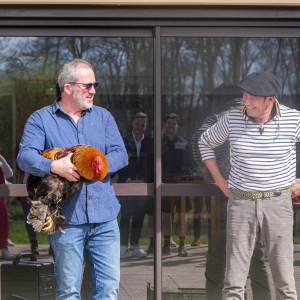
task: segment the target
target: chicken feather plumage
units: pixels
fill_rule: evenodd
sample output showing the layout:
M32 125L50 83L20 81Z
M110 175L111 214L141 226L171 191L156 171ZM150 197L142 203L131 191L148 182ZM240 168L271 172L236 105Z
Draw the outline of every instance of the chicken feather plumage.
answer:
M68 181L67 179L56 174L46 175L43 178L29 174L26 185L29 196L29 201L33 204L27 218L27 223L31 224L36 232L44 229L49 234L55 233L59 230L64 232L65 217L62 213L62 209L59 205L59 203L64 201L72 194L79 189L80 183L85 182L88 180L101 181L106 177L108 167L106 159L103 153L93 147L86 145L78 145L68 148L53 148L45 150L42 154L43 157L55 160L58 160L66 156L71 153L73 153L71 160L77 168L80 178L78 181ZM47 221L45 222L46 216L48 213Z

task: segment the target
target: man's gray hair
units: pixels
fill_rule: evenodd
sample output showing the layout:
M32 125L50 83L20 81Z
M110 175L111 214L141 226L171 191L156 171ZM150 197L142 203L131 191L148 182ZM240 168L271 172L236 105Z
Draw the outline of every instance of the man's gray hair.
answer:
M92 65L88 62L86 60L80 59L75 59L71 61L65 64L64 64L59 73L58 80L59 90L60 88L61 94L64 90L64 84L71 82L75 82L78 80L77 75L77 69L80 64L80 68L89 68L93 70Z

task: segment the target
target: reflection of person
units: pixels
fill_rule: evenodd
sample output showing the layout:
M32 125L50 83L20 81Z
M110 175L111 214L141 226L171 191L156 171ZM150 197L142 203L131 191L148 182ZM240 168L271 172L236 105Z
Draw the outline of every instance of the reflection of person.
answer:
M212 103L213 109L213 113L207 118L199 129L194 135L192 139L192 146L195 159L203 175L205 182L209 183L214 181L211 175L205 165L202 161L198 145L198 141L201 135L221 118L227 112L236 109L242 110L243 104L241 97L242 95L241 91L235 83L227 82L218 86L209 93L207 97ZM226 215L222 212L219 222L215 228L209 228L208 235L208 249L205 274L206 278L206 291L208 299L222 299L222 291L225 274L226 260ZM254 252L251 260L249 274L251 281L252 290L254 299L262 299L266 300L271 299L270 288L266 266L264 262L261 238L259 235L256 243ZM225 143L215 148L214 151L218 167L223 177L227 179L230 171L230 145L228 140ZM220 206L224 208L227 207L227 198L223 196L221 197L215 197ZM210 200L205 204L210 208Z
M2 252L2 259L10 260L14 259L15 256L11 254L7 247L8 243L9 227L7 209L6 197L0 197L0 248ZM13 176L13 172L12 170L1 154L0 157L0 184L5 184L5 178L9 178Z
M40 154L43 150L53 147L69 147L78 144L87 144L105 153L108 164L108 174L104 180L100 182L89 181L80 185L80 189L73 194L61 205L63 213L66 218L65 233L57 232L48 236L52 248L55 256L55 275L57 283L57 299L79 298L80 281L82 272L82 258L84 246L87 250L89 257L92 262L91 269L95 287L91 298L105 298L116 299L119 290L120 266L119 230L116 218L118 214L120 206L114 192L110 174L117 171L126 165L128 159L125 147L114 120L110 113L104 109L93 105L93 99L97 85L92 67L88 62L77 58L63 66L59 74L58 81L62 95L56 99L54 103L32 114L25 125L23 136L20 145L20 150L17 160L19 167L23 170L38 176L44 176L51 173L55 173L72 181L78 180L79 175L76 171L76 167L70 162L71 155L56 161L44 158Z
M202 134L199 143L202 158L213 176L216 183L228 198L226 261L226 269L223 293L223 299L243 299L244 289L249 269L250 260L254 250L258 232L260 232L263 243L266 249L272 273L277 299L297 299L293 270L293 242L292 235L293 217L291 197L291 185L293 195L298 195L300 186L300 179L295 180L296 163L295 146L295 141L300 139L300 131L299 112L278 104L275 97L281 89L278 79L272 74L264 71L252 73L238 84L243 92L244 107L242 111L238 110L232 110L223 115L212 127ZM228 181L224 179L218 168L215 155L213 150L227 140L230 140L232 164Z
M152 139L144 135L144 133L147 127L148 116L142 112L138 112L132 122L132 132L126 135L123 139L129 158L129 164L118 172L119 177L118 182L121 183L143 183L152 182L153 178L153 144ZM147 201L147 197L135 197L135 200L130 197L123 197L120 199L121 209L120 230L121 248L120 254L121 258L125 258L129 256L134 256L143 257L147 256L147 252L139 247L139 241L141 234L145 212L145 208ZM130 247L128 250L129 233L130 235ZM130 219L131 221L131 229L130 226Z
M164 119L164 123L162 141L162 170L163 182L176 182L176 177L179 177L191 174L193 167L193 156L191 148L187 141L181 137L177 135L177 133L179 118L175 113L167 114ZM172 197L164 197L162 203L162 208L163 216L162 223L164 238L163 254L167 255L171 254L170 243L170 239L172 232L172 213L175 207L178 214L177 226L178 226L179 241L178 256L186 256L188 255L184 245L185 241L187 225L186 212L191 209L191 205L189 197L186 197L185 207L182 207L182 202L180 197L174 197L174 202Z
M27 222L27 216L30 210L31 206L30 202L28 201L27 197L17 197L17 199L21 202L24 218L25 227L30 241L31 247L31 253L37 255L39 254L38 247L37 232L34 231L33 227L29 224ZM15 148L13 152L13 155L16 167L19 171L18 182L18 184L26 184L26 183L29 173L22 171L18 166L16 162L16 159L19 152L19 143L18 143Z

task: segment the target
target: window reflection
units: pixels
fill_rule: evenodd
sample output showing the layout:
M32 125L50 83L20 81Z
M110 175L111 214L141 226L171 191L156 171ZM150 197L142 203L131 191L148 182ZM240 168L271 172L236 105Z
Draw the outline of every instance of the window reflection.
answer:
M92 37L0 37L1 58L0 71L1 80L0 89L0 118L1 122L0 131L0 152L14 171L13 183L25 183L26 179L19 177L20 173L13 161L13 150L16 149L22 135L24 126L29 116L35 111L54 102L55 98L55 87L59 70L64 63L75 58L82 58L92 63L97 81L100 83L93 103L109 110L115 119L121 135L125 137L134 130L138 131L141 124L133 126L132 122L138 113L147 114L147 127L143 133L147 144L142 146L139 157L134 153L133 149L127 149L131 154L131 163L127 174L116 174L114 182L126 182L129 178L133 181L153 182L153 38L126 38L118 37L114 38ZM47 261L53 261L48 252L49 248L47 236L42 233L37 235L29 230L27 234L23 217L28 209L26 199L22 198L21 203L9 198L10 228L11 240L23 245L19 248L12 248L12 253L16 254L20 251L27 252L35 248L39 253L39 259ZM148 212L150 215L149 227L153 238L153 198L145 197L136 201L130 197L121 199L123 208L133 207L134 216L139 216L138 234L131 241L129 236L128 243L142 245L139 249L146 251L149 245L149 234L144 232L148 225ZM129 285L140 286L143 290L141 295L146 295L147 281L153 283L153 269L148 266L147 271L143 269L133 273L129 281L122 277L122 286L120 293L127 296L130 291ZM83 298L90 299L91 286L90 263L87 258L81 293ZM122 265L122 273L126 274L126 270L132 270L139 262L135 261L131 268L127 269L127 264ZM150 266L153 257L148 260ZM122 230L128 225L121 225ZM30 240L35 241L30 246ZM134 294L140 300L139 294Z
M120 299L128 297L131 299L147 299L147 289L148 281L152 286L154 282L154 241L153 236L154 226L153 222L154 202L153 197L118 197L122 207L118 217L120 231L121 249L121 270L120 291L118 297ZM152 217L152 221L148 219ZM152 251L148 250L152 247Z
M282 87L282 93L279 98L279 102L291 108L300 109L299 99L300 85L299 73L300 61L298 57L300 38L202 38L180 37L163 37L162 42L162 115L172 112L176 113L180 119L180 126L177 133L189 142L193 135L203 122L212 113L212 102L206 97L214 88L224 82L237 82L256 70L263 70L274 73L279 80Z
M1 137L1 144L2 152L7 161L12 164L12 151L21 138L24 126L31 113L52 103L55 98L55 86L58 73L64 63L75 58L82 58L93 63L95 75L100 84L94 99L94 104L108 109L114 117L123 136L132 128L130 122L139 111L147 113L149 120L149 133L153 127L153 38L121 38L85 37L0 37L1 54L1 68L0 103L2 116ZM17 172L14 172L14 183L16 183Z
M274 73L279 80L282 87L282 92L278 98L279 102L292 108L299 109L299 55L299 38L209 38L167 37L162 39L162 115L172 112L178 115L180 119L178 134L191 144L197 166L184 180L173 180L173 183L209 183L214 182L210 173L202 163L200 154L198 150L198 139L204 131L214 124L226 111L243 107L240 90L234 84L256 70L262 70ZM188 255L184 258L178 256L178 249L171 250L171 256L163 256L163 286L167 286L179 288L204 288L207 299L222 299L222 292L226 260L226 235L227 197L211 196L213 197L179 197L180 201L185 201L187 223L186 230L185 247ZM248 299L271 299L271 293L274 298L274 289L272 278L268 278L268 258L264 257L264 247L259 236L251 262L246 290ZM231 163L229 141L215 149L218 166L224 178L228 178ZM173 224L171 237L178 244L178 217L173 205L171 212L171 223ZM162 201L162 208L168 198L164 197ZM297 241L297 226L295 226L295 236ZM194 276L198 278L197 282L193 281ZM164 167L162 173L164 178ZM188 198L191 206L188 205ZM297 164L299 160L297 155Z

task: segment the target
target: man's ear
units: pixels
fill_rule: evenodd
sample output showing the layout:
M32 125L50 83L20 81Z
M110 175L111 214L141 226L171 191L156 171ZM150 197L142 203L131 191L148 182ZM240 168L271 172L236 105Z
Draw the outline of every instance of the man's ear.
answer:
M135 120L132 121L132 126L134 126Z
M275 101L275 96L272 96L267 98L267 102L268 106L272 105Z
M72 93L72 91L71 84L65 84L64 87L64 91L63 92L67 93L69 95L73 94Z

